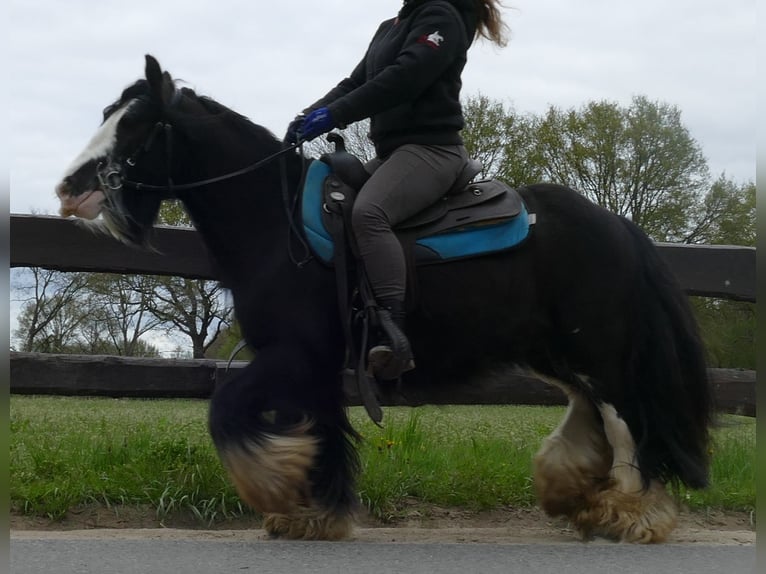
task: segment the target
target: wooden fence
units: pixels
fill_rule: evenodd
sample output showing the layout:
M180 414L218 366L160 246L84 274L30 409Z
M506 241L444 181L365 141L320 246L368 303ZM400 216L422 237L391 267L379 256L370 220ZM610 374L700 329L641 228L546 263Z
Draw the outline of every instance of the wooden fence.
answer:
M10 267L40 267L65 271L109 272L131 274L151 274L214 279L202 241L195 230L158 226L152 240L154 251L138 249L103 236L95 239L91 231L74 221L51 217L12 215L10 223L11 248ZM159 397L208 397L215 386L231 376L219 362L207 360L177 360L11 353L11 393L48 394ZM755 249L735 246L692 246L658 243L659 254L669 263L687 294L752 302L756 300ZM454 391L432 390L427 396L397 393L385 397L383 404L391 405L442 404L565 404L565 398L559 390L518 372L508 372L495 386ZM710 369L719 408L723 411L755 416L755 371L723 369ZM352 404L359 404L354 385L346 385ZM232 372L242 367L244 363L234 362Z
M215 278L205 253L206 249L198 233L192 229L156 227L151 242L155 250L151 251L128 246L108 237L100 236L95 241L92 233L72 219L19 215L11 215L10 224L11 248L11 267L39 267L69 271L99 271L130 274L150 274L211 279ZM709 246L666 244L658 244L659 252L672 268L685 291L689 294L754 302L756 298L756 253L754 248L733 246Z
M248 363L244 361L235 361L227 368L226 362L211 360L149 359L108 356L14 353L10 357L11 390L14 394L162 398L208 398L216 386L225 382ZM458 404L469 405L492 404L566 405L566 398L560 390L529 375L510 370L506 373L496 373L494 378L480 386L462 387L458 389L430 389L428 394L416 394L405 388L393 390L381 398L382 406L434 404ZM710 369L718 409L723 412L755 416L755 370ZM344 384L351 405L362 405L355 384L350 375L345 377Z

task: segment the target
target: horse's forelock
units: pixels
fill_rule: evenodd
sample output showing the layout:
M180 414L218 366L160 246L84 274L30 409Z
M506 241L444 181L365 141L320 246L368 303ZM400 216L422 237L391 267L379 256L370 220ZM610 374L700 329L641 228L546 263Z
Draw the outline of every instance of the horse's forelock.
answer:
M104 119L106 119L118 109L119 109L132 100L137 100L150 101L152 93L149 83L146 79L139 79L131 85L124 89L118 99L103 110ZM178 81L176 79L173 83L180 92L194 94L193 91L187 88L177 88Z
M147 81L142 79L137 81L130 86L124 89L120 96L116 101L104 108L103 113L103 119L105 120L117 110L124 106L128 102L142 97L146 97L149 93L149 87Z

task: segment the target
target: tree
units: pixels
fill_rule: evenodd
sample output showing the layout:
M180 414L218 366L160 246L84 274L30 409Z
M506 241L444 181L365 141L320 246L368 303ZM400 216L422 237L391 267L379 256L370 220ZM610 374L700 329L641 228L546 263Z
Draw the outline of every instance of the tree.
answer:
M147 311L155 317L168 329L175 329L190 338L192 345L192 357L197 358L204 358L209 347L213 344L229 321L233 310L231 306L226 304L222 288L214 282L173 277L163 277L151 286L146 299Z
M93 304L91 320L97 324L96 333L110 342L112 353L123 356L140 356L148 348L140 339L161 324L161 320L153 316L149 310L151 286L154 282L153 277L125 275L88 273L87 298Z
M675 107L636 96L627 109L611 102L591 102L581 108L563 111L551 106L543 116L519 116L512 108L479 95L464 102L466 121L463 137L470 154L485 163L485 176L500 178L515 186L542 180L547 180L574 187L595 202L634 221L655 240L716 244L755 245L755 185L751 183L740 186L723 175L711 184L706 162L698 145L681 121L681 112ZM755 305L708 298L692 298L712 366L755 368Z
M369 138L370 123L368 118L354 123L339 131L344 140L347 151L358 158L364 163L374 158L376 155L374 146ZM323 136L305 144L305 154L310 157L319 157L326 153L330 153L334 151L334 146Z
M137 338L144 332L139 329L141 323L132 312L121 314L120 310L131 308L126 302L130 298L123 289L115 291L115 285L95 274L62 272L32 268L24 275L31 278L31 282L17 287L18 292L30 294L22 307L14 336L20 343L20 350L28 352L106 354L115 354L139 356L158 356L157 349ZM117 293L116 297L103 298L98 295L106 292Z
M220 334L207 349L206 356L210 358L215 358L223 360L227 360L231 358L233 353L238 347L243 338L241 327L235 319ZM251 360L255 355L255 351L249 347L245 347L238 351L235 357L236 360Z
M628 108L620 108L618 104L604 101L589 103L578 110L572 109L564 112L552 106L537 125L538 153L536 160L542 160L543 174L552 181L574 187L597 203L618 214L628 217L657 241L685 241L698 223L688 218L703 196L709 177L706 161L700 147L682 123L680 109L668 104L651 101L642 96L636 96Z
M692 243L723 244L749 246L755 246L756 238L756 186L752 181L740 186L722 174L711 186L700 204L695 207L695 225L688 234L687 241Z
M193 357L202 359L206 350L230 319L232 310L217 282L173 277L141 276L89 273L69 273L31 269L31 282L17 287L26 296L19 318L19 325L14 334L23 351L114 354L130 356L158 356L158 350L144 341L145 336L159 328L166 332L179 331L190 338ZM182 226L191 225L179 202L166 202L161 211L160 223Z
M498 101L494 101L482 95L465 99L463 106L465 125L462 134L466 148L470 156L482 162L484 168L480 174L481 178L498 178L515 187L539 181L543 176L542 162L536 144L535 120L533 116L517 114L512 107L507 107Z
M755 348L756 330L756 304L708 298L693 298L693 304L709 356L711 366L729 368L756 368ZM739 186L723 174L712 184L702 203L697 208L702 215L697 217L698 224L690 236L694 242L748 246L755 246L756 236L756 186L752 181Z
M41 352L58 353L63 352L77 341L76 333L84 318L82 311L78 312L73 304L85 283L84 277L79 274L69 274L38 268L30 268L25 275L31 278L31 282L16 286L17 291L25 295L19 318L19 325L14 334L20 345L20 349L25 352Z
M229 324L233 311L232 306L227 303L224 291L216 281L171 277L155 277L143 287L148 312L158 319L166 331L177 330L190 338L193 358L204 358L207 350L216 340L224 327ZM188 228L191 223L180 202L165 202L161 208L158 221L162 224Z

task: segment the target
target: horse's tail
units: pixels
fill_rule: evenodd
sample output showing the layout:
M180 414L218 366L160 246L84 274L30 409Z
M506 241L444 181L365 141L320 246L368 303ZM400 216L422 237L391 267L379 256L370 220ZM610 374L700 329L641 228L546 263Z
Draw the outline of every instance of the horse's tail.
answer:
M650 239L632 222L623 220L634 241L639 261L639 271L636 279L633 311L636 315L633 325L637 330L627 363L624 416L635 437L639 467L644 481L655 478L668 482L681 482L692 488L707 487L708 477L710 427L713 415L713 396L706 366L705 351L690 304L670 268L662 259Z

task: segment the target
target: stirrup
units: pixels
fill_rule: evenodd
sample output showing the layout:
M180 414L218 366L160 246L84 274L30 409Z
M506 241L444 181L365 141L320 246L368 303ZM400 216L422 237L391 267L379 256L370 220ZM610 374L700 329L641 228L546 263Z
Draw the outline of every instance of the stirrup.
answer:
M378 380L394 380L399 378L401 374L415 368L413 357L409 342L406 336L395 322L390 311L385 308L379 308L377 312L380 325L387 338L387 342L373 347L368 351L368 367Z
M370 370L376 379L383 381L397 380L402 374L415 368L414 360L411 355L407 358L398 358L389 345L381 344L371 348L368 354L368 365Z

